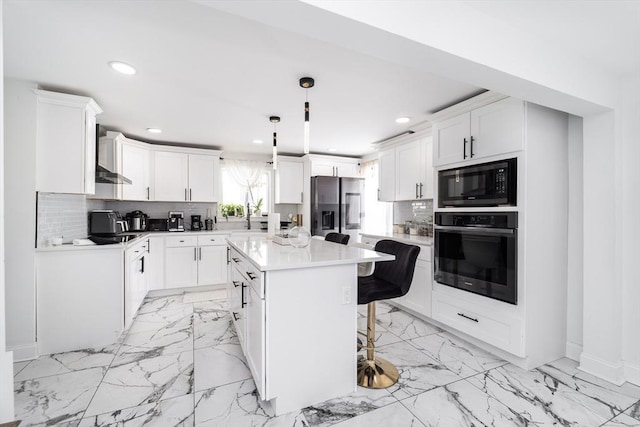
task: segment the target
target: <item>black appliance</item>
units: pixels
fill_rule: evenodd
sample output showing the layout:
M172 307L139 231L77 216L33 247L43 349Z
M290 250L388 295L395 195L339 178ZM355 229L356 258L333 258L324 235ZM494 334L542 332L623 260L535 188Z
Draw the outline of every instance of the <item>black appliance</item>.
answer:
M201 215L191 215L191 231L201 231L203 228L203 223L201 220Z
M330 232L336 232L350 235L352 239L356 240L360 229L363 216L363 201L364 179L360 178L343 178L328 176L317 176L311 178L311 234L323 236Z
M98 245L114 244L121 243L126 243L138 238L142 234L124 234L126 235L104 236L100 236L92 235L87 238L92 241Z
M159 219L149 218L147 221L147 231L167 231L168 229L168 219L166 218Z
M480 213L436 212L434 230L434 280L439 283L513 304L517 304L517 212L490 212Z
M439 207L479 207L502 206L517 206L517 158L504 160L452 169L438 171L438 195Z
M179 211L169 211L168 227L168 231L173 231L180 232L184 231L184 213Z
M106 236L114 236L128 231L128 226L117 211L109 210L94 210L89 213L89 235Z
M127 213L125 216L130 231L145 231L147 227L147 223L148 215L139 210L138 210Z

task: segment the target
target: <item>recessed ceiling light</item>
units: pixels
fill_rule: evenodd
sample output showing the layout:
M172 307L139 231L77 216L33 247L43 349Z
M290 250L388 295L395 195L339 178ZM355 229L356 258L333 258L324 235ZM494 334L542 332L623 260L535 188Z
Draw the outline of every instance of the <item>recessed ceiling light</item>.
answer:
M329 152L337 152L337 149L335 148L330 148L326 150Z
M262 144L263 142L263 140L258 139L254 139L252 142L255 144Z
M113 62L109 62L109 66L116 71L120 73L128 75L132 75L136 74L136 69L131 66L125 63L117 61L111 61Z
M397 117L395 121L396 123L401 124L407 123L411 120L410 117Z
M151 133L154 133L158 134L162 132L162 130L157 128L147 128L147 131Z

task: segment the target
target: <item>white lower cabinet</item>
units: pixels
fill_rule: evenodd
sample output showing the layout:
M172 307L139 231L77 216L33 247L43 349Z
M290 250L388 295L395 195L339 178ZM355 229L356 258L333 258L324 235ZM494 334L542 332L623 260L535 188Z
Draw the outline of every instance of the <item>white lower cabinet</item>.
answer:
M171 236L165 237L165 288L175 288L222 284L227 282L227 259L225 239L228 235L222 234L214 235L191 235Z
M246 307L246 324L245 351L248 364L255 380L256 387L260 396L265 396L265 346L265 300L260 297L253 287L250 286L245 289Z
M123 252L121 247L93 249L73 249L42 251L36 254L37 306L37 348L40 355L78 350L112 344L117 341L123 329Z
M148 240L145 239L134 244L125 250L125 279L124 318L125 328L129 327L148 291L145 259L147 255L148 244Z
M145 258L145 273L147 276L147 286L149 291L153 290L164 289L165 287L164 267L165 263L165 240L163 236L155 236L149 235L147 238L147 254Z
M420 252L415 267L414 274L411 286L407 294L402 297L392 300L402 306L417 313L428 317L432 317L432 285L433 281L432 277L431 246L420 246Z

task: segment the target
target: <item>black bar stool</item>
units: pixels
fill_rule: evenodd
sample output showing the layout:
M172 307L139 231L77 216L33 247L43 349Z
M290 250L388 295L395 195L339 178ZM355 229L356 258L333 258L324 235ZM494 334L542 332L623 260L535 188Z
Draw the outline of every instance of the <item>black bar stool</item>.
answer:
M330 232L325 236L325 240L345 245L347 245L349 241L351 235L333 232Z
M368 304L367 311L367 346L366 357L359 356L357 364L357 382L359 386L377 389L386 388L396 383L399 377L398 369L391 363L383 358L375 357L374 351L375 329L375 301L399 297L405 295L409 290L413 277L416 261L420 250L418 246L412 245L390 240L381 240L374 247L375 251L395 255L395 260L375 263L374 273L369 276L358 278L358 304Z

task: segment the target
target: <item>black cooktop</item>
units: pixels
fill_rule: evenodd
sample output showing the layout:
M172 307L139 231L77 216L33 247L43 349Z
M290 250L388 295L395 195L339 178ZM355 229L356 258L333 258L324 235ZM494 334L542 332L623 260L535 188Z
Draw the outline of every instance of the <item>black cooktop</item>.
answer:
M125 243L135 239L141 235L139 234L124 234L122 235L106 236L102 236L92 235L88 237L88 239L99 245Z

